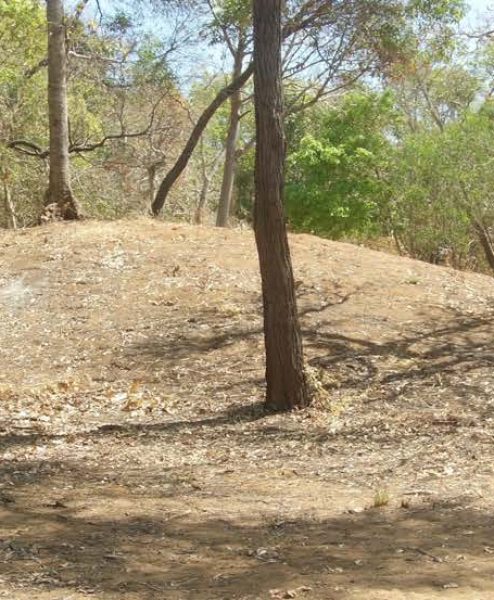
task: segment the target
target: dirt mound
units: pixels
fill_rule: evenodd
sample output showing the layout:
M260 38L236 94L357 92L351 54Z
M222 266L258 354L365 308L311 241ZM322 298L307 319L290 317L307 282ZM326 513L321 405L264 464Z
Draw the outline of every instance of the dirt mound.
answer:
M54 224L31 230L0 233L0 452L0 598L146 598L193 599L306 597L310 599L494 598L492 546L494 403L493 349L494 279L466 273L304 235L291 237L306 355L321 390L314 407L301 413L281 416L262 414L263 356L260 285L252 233L167 224L143 219L110 223Z

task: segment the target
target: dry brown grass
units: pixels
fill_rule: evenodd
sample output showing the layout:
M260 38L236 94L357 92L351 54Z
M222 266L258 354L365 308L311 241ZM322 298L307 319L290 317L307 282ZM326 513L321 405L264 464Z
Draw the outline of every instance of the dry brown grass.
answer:
M308 236L291 237L308 364L321 393L313 409L284 416L262 414L263 353L257 261L251 233L166 224L144 220L60 225L0 235L0 452L0 596L14 600L109 599L257 599L291 597L311 599L494 599L493 528L494 388L492 338L494 283L490 277L463 273ZM385 488L391 500L378 510L371 507L374 492Z

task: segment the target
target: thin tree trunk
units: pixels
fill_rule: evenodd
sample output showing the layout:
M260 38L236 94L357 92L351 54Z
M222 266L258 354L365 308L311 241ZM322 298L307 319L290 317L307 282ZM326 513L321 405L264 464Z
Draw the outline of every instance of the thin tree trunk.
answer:
M197 204L193 219L194 224L202 226L204 214L204 207L206 205L210 182L210 178L208 177L205 158L204 147L204 140L202 135L200 140L201 160L201 186L198 203Z
M199 225L203 225L204 213L204 208L206 204L210 185L210 179L208 176L204 176L202 182L199 199L194 215L194 224Z
M494 271L494 246L493 241L488 230L484 225L481 220L472 215L471 216L471 222L481 244L486 259L491 269ZM467 208L471 206L471 204L467 188L464 182L460 181L459 183L465 203L465 207Z
M230 99L230 114L228 131L225 152L225 159L222 183L216 223L217 227L227 227L229 223L229 219L231 212L233 191L235 176L237 155L236 150L240 127L241 93L240 89L233 93ZM243 41L240 39L235 57L233 75L233 80L239 77L242 71L242 67L244 52Z
M304 370L302 344L296 303L294 282L282 201L284 178L284 143L281 74L281 13L283 0L254 0L254 78L257 146L255 166L256 194L254 217L254 227L261 272L264 313L264 332L266 351L266 408L278 411L289 410L307 406L310 401Z
M392 232L392 237L397 251L400 256L405 256L406 254L399 236L398 235L394 229Z
M48 42L48 94L50 145L50 155L49 185L46 197L46 204L51 207L51 216L63 219L77 219L81 217L81 209L72 192L70 179L68 116L66 82L66 63L64 13L62 0L47 0Z
M419 80L418 82L419 88L425 100L429 110L431 116L435 124L436 124L440 131L444 131L444 124L437 110L432 101L425 85L423 81Z
M484 252L485 257L491 269L494 271L494 246L493 241L488 230L479 220L475 219L474 222L474 228L478 236L479 240Z
M17 220L13 203L11 196L10 188L6 179L4 177L3 184L4 202L4 206L7 217L7 224L10 229L17 229Z
M220 150L215 157L208 173L208 171L204 155L203 140L201 137L201 171L202 181L199 199L194 215L194 224L200 225L203 223L204 213L204 209L207 203L207 199L211 182L214 177L219 165L220 160L223 154L223 150Z
M156 173L156 166L157 165L153 164L147 167L148 185L148 196L151 202L153 201L155 193Z

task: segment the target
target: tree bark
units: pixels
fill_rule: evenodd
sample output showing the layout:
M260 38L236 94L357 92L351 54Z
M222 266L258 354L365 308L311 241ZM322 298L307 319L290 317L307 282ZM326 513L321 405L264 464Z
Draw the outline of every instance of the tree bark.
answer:
M486 228L480 220L474 218L473 222L474 228L478 236L481 245L483 249L486 260L492 270L494 271L494 244L488 229Z
M220 197L217 215L216 226L221 227L228 227L231 209L237 157L236 150L240 127L241 91L240 89L233 93L230 99L230 112L228 132L226 142L224 169ZM244 52L244 47L242 39L240 39L234 61L233 80L237 79L241 75Z
M10 188L8 182L6 178L4 178L3 181L4 207L7 218L7 222L8 228L13 229L17 229L17 219L11 195Z
M63 0L47 0L48 44L48 99L50 144L49 159L50 163L49 178L49 185L46 196L46 206L50 207L51 217L67 220L77 219L81 218L81 209L72 192L70 178L69 147L68 116L66 82L66 67L65 34Z
M282 411L305 407L310 401L304 370L302 344L296 302L294 281L283 207L284 161L284 143L281 73L281 13L283 0L254 0L254 74L256 129L255 189L254 228L259 258L262 284L264 315L264 332L266 352L266 377L267 389L265 405L268 410Z

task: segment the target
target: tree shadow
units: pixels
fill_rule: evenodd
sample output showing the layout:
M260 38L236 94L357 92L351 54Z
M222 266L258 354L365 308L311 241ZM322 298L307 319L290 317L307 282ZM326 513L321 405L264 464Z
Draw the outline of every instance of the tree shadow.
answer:
M428 599L452 582L467 590L484 589L494 597L492 551L494 515L462 498L455 504L334 514L329 483L326 519L306 518L307 507L293 506L290 515L279 513L270 505L271 520L262 519L255 504L252 513L233 517L226 497L224 518L189 508L200 493L182 480L181 466L148 468L133 475L113 474L112 485L98 485L106 465L92 472L83 462L3 461L0 467L0 481L11 483L0 494L0 575L7 584L32 591L32 598L42 591L59 590L124 598L211 599L268 597L271 590L310 586L322 598L344 598L348 590L416 591ZM333 328L333 308L349 299L344 297L325 304L305 305L303 318L304 336L310 364L333 378L323 382L330 396L379 390L374 414L368 394L366 410L361 411L377 434L379 444L392 438L391 454L403 443L401 429L384 432L379 423L397 413L411 421L414 414L422 432L427 424L417 409L439 408L443 397L433 395L436 377L443 378L450 397L469 398L465 405L472 422L487 422L494 411L487 384L492 380L492 314L475 317L452 311L437 322L425 315L404 335L394 333L378 342ZM345 436L362 436L361 422L353 425L354 413L341 431L304 427L295 419L266 417L260 401L246 403L247 393L239 401L205 414L199 410L190 417L140 421L138 417L96 425L93 430L74 433L75 440L121 438L120 448L125 448L129 437L143 445L156 443L159 435L163 444L175 444L187 435L200 438L201 447L213 447L219 438L234 449L256 448L264 460L284 460L283 448L305 460L314 447L340 442L341 461L346 460ZM241 364L224 379L217 376L218 362L228 359L222 353L204 358L207 353L232 347L245 363L261 354L262 332L251 317L226 324L220 311L205 311L166 338L152 338L121 353L130 368L145 371L153 361L163 362L166 370L178 360L193 362L197 379L210 382L202 393L228 394L235 387L262 386L262 362L250 369ZM0 437L0 449L43 442L63 435L12 432ZM72 489L94 483L84 508L58 497L61 489ZM376 471L391 467L378 453L366 459ZM145 487L157 483L169 489L153 491L154 511L143 503L151 498ZM369 438L348 448L348 453L369 452ZM249 495L241 470L235 498ZM358 466L353 461L351 477L358 482ZM40 492L37 505L29 490ZM447 420L445 425L454 432L454 420ZM130 509L119 508L125 498ZM237 469L250 463L237 461Z
M198 361L191 384L207 382L202 389L204 394L225 396L229 403L218 403L218 408L204 412L192 405L191 414L181 418L170 416L156 420L129 418L94 425L92 430L77 433L78 438L148 434L151 441L155 436L173 436L188 430L198 431L204 439L214 440L215 436L227 434L236 443L259 444L262 448L275 435L278 439L299 441L313 433L321 442L358 434L357 428L373 428L382 439L399 443L402 433L399 427L388 430L383 425L383 401L388 421L397 416L419 434L428 426L444 429L444 434L458 425L483 424L493 417L494 411L489 385L494 357L492 338L494 316L490 314L474 317L452 311L439 322L425 319L414 324L415 332L377 342L360 337L326 331L331 325L331 307L348 301L349 295L326 304L323 311L319 305L306 308L305 316L317 313L320 325L316 327L304 321L304 336L309 364L317 368L330 401L349 395L354 398L361 394L368 406L355 424L350 418L339 431L310 432L282 421L274 423L267 419L261 403L263 384L263 363L251 370L249 360L261 352L262 339L260 330L242 322L232 324L226 334L173 336L166 340L152 340L131 347L127 356L130 368L145 370L148 358L161 360L166 366L174 353L187 355L187 361ZM240 344L246 339L256 338L255 344L244 354L247 370L241 365L222 378L218 376L216 358L203 359L207 350L227 344ZM0 437L0 448L4 449L63 436L44 433L13 431ZM450 420L437 420L437 426L428 417L432 409L443 411L444 397L439 393L447 387L450 411L463 414L462 421L456 413ZM197 316L197 320L222 322L221 314L207 310ZM254 424L247 440L239 424ZM258 389L257 399L246 401L253 386ZM229 396L236 387L240 401L229 401ZM219 355L218 360L225 361L224 355Z
M274 511L271 518L234 519L229 513L223 518L188 514L186 510L169 512L164 496L157 504L153 514L120 514L108 507L111 517L97 512L91 518L65 505L26 507L10 504L1 510L0 575L9 585L31 591L34 598L41 590L88 591L99 597L107 593L113 598L139 597L143 599L182 598L193 600L235 598L266 598L273 589L286 590L304 586L317 592L319 598L344 598L349 591L416 592L428 599L452 582L461 589L490 591L494 595L494 567L489 553L494 535L493 514L470 506L461 497L457 503L429 505L411 509L366 510L358 514L346 513L326 518L276 515ZM328 510L332 506L328 489Z
M145 342L137 343L127 348L125 357L129 362L130 369L148 358L170 361L174 363L181 359L189 359L195 356L234 345L240 341L261 340L263 333L263 327L260 323L262 311L260 307L256 315L249 314L246 318L231 324L222 312L216 308L204 307L192 317L184 317L172 335L147 339ZM360 289L346 294L335 294L333 299L315 304L309 304L300 310L300 318L325 312L330 309L348 302L355 294L359 293ZM222 331L222 333L208 333L211 331ZM166 330L166 318L164 318L164 327ZM206 332L202 333L201 328L206 328Z
M340 332L334 324L332 310L348 301L361 290L342 296L338 296L328 302L306 305L301 313L304 342L308 363L332 376L333 384L323 381L328 391L336 387L357 390L377 383L390 398L396 398L398 389L402 391L404 386L426 383L438 375L444 376L461 372L466 374L480 368L491 368L494 363L494 348L492 341L494 318L492 310L481 316L473 316L451 309L439 319L424 314L404 333L388 332L388 338L377 341ZM177 335L171 335L166 339L158 338L134 345L128 349L125 358L129 363L129 368L143 369L148 362L153 364L157 362L170 366L182 361L199 364L199 376L210 385L211 392L229 391L250 383L259 386L263 380L262 366L255 368L256 374L253 378L248 367L250 362L258 364L262 353L262 328L255 325L251 318L228 324L220 312L206 309L195 316L194 322L205 330L200 332L188 330L185 323ZM227 349L232 356L244 355L244 363L229 373L228 381L210 380L217 367L217 360L225 361L224 354L214 352ZM383 364L394 360L396 365ZM214 333L219 328L222 332Z
M82 439L100 436L127 435L133 437L138 433L154 434L168 434L172 436L183 430L204 430L209 429L214 430L222 426L234 426L238 424L260 421L267 415L263 402L257 401L246 405L245 404L235 405L211 416L201 417L194 419L178 419L156 420L152 422L126 421L122 423L113 422L95 426L91 429L75 433L53 433L37 431L33 432L10 432L0 435L0 451L4 452L11 447L33 445L47 441L57 439L61 440L67 437ZM2 474L2 467L0 463L0 479Z

